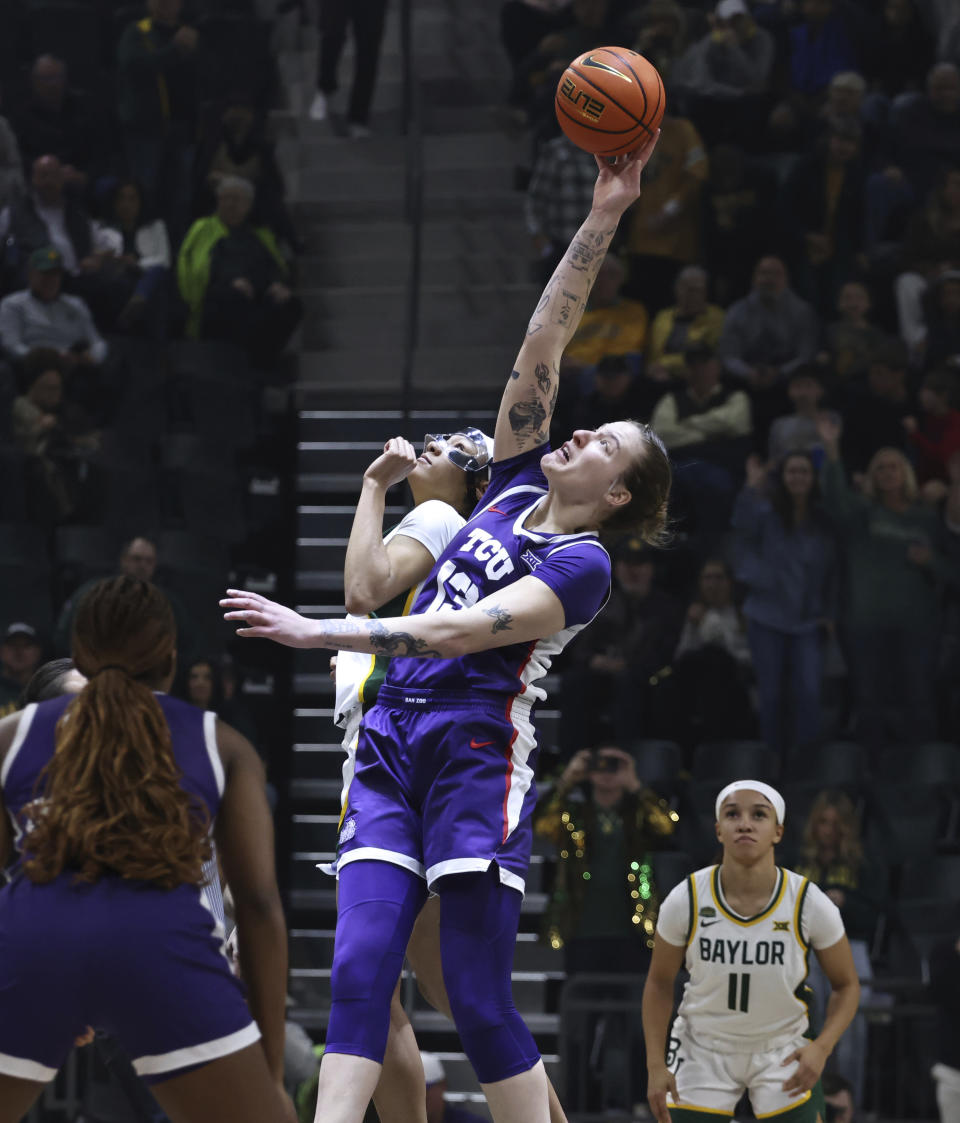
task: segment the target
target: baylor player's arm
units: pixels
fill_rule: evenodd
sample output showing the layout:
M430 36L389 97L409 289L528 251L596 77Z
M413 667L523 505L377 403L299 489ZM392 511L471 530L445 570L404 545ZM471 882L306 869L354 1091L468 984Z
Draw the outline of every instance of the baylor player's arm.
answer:
M366 470L348 542L344 567L345 608L353 615L362 616L373 612L398 594L420 583L429 573L435 559L422 543L402 534L395 535L386 545L383 541L383 525L387 490L394 484L405 478L416 464L416 452L410 443L398 437L387 442L384 451Z
M667 1102L668 1091L675 1106L679 1101L674 1074L668 1070L666 1060L667 1034L673 1010L675 981L684 962L686 947L670 944L657 932L655 936L653 950L642 997L642 1019L646 1050L648 1081L647 1093L649 1105L658 1123L671 1123Z
M824 1065L842 1035L857 1014L860 998L860 986L848 939L845 934L838 942L829 947L814 951L831 987L823 1027L814 1041L795 1051L783 1064L799 1061L798 1069L783 1085L784 1090L793 1094L801 1094L811 1089L821 1075Z

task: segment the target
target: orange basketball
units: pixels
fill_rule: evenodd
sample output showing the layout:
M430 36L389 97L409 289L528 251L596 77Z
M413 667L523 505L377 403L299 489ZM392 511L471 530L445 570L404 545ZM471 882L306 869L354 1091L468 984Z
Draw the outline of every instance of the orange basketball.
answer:
M582 54L566 68L559 81L555 98L555 109L560 126L573 143L588 152L610 157L632 152L654 135L664 115L666 93L657 69L641 55L629 49L620 47L600 47Z

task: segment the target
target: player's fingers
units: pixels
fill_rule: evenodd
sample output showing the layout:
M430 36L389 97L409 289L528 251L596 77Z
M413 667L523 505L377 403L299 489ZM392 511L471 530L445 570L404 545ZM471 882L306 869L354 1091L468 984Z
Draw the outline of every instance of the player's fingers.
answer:
M791 1063L795 1062L799 1060L800 1053L799 1049L785 1058L781 1063L781 1068Z
M680 1104L680 1098L678 1092L675 1078L671 1075L669 1082L669 1088L671 1096L675 1104Z
M251 591L228 588L226 591L228 597L243 597L255 602L266 603L268 599L259 594Z

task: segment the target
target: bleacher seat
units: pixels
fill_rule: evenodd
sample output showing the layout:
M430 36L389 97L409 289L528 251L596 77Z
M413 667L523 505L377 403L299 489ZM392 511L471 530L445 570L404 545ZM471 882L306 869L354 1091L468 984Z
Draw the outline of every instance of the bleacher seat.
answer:
M873 788L868 806L867 851L875 846L893 866L932 855L945 832L949 812L938 785L876 782Z
M118 534L100 526L67 525L57 528L54 535L54 551L57 593L58 600L63 601L83 582L115 571L121 542Z
M715 795L727 784L735 780L750 778L773 784L778 782L780 765L779 758L764 742L753 740L727 740L721 741L705 742L697 746L694 752L691 774L694 783L712 783L715 787Z
M662 900L671 889L697 868L691 856L684 851L657 851L652 853L652 862L656 887Z
M677 795L681 782L680 778L683 756L680 746L668 740L643 739L627 747L634 760L637 775L641 782L669 801Z
M785 767L785 781L817 785L821 788L838 788L854 796L862 792L868 772L866 753L862 745L855 742L841 741L832 741L818 746L812 746L792 754Z

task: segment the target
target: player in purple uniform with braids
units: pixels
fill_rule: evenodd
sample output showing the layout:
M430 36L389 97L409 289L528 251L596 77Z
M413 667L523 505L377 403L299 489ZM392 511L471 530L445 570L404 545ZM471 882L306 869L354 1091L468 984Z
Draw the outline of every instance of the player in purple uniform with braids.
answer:
M81 600L74 624L73 655L77 670L88 679L79 692L32 704L0 722L0 871L14 860L0 894L0 1123L17 1123L55 1075L77 1036L89 1025L114 1035L173 1123L289 1123L296 1115L282 1088L287 938L274 872L272 826L261 765L251 744L214 716L166 694L176 669L175 623L167 598L146 582L125 576L99 582ZM235 895L246 996L224 953L225 934L211 907L202 865L211 855L211 830Z
M557 652L594 617L609 595L610 560L597 535L601 529L629 530L655 542L663 535L670 484L670 464L661 441L645 426L628 420L577 433L554 452L546 439L558 388L560 359L581 318L589 293L622 215L639 195L641 171L656 140L612 167L600 162L592 209L542 295L503 396L495 433L495 457L489 487L470 519L442 553L408 616L364 621L309 620L256 594L230 590L221 603L242 636L265 637L296 647L331 647L390 655L393 660L375 706L365 715L339 848L340 906L331 983L332 1005L316 1108L319 1123L360 1123L378 1078L388 1030L390 999L413 923L429 889L440 897L440 942L444 978L458 1031L497 1123L548 1123L547 1079L535 1043L512 1003L511 969L531 840L536 744L530 710L546 694L539 683Z

